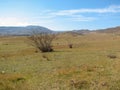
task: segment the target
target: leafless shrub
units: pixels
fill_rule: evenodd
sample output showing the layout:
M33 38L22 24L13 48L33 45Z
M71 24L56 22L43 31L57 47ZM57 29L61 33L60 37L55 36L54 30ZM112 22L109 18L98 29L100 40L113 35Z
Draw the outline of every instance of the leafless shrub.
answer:
M90 85L90 83L89 82L84 80L80 81L71 80L70 83L71 86L78 89L87 89Z
M71 39L72 38L66 38L67 44L69 48L73 48L73 44L71 43L73 43Z
M45 32L34 31L33 33L32 31L32 35L28 38L31 40L31 45L32 45L42 52L52 52L53 50L52 45L51 45L54 38L55 38L55 34L53 34Z
M50 59L45 55L41 56L48 61L50 61Z
M69 48L73 48L73 44L68 44Z
M118 57L115 55L108 55L106 56L112 59L114 59Z

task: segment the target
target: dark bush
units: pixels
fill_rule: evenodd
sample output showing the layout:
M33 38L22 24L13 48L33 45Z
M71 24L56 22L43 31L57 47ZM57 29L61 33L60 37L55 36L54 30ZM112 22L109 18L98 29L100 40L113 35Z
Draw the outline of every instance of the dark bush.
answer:
M114 59L118 57L115 55L108 55L106 56L112 59Z
M53 40L55 37L55 35L50 33L45 33L33 32L31 36L29 38L31 41L33 46L34 46L39 50L42 52L52 52L53 50L52 45L51 45Z

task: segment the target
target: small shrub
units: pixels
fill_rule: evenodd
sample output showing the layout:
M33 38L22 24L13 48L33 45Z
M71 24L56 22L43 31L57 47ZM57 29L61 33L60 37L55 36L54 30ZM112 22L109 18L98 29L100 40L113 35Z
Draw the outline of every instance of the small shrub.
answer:
M69 44L69 46L68 44L69 48L73 48L73 44Z
M118 57L115 55L108 55L106 56L112 59L114 59Z
M48 61L50 61L50 59L45 55L41 56Z
M19 77L10 81L15 82L24 82L25 80L25 78L21 77Z
M90 84L89 82L85 80L79 81L71 80L70 83L71 86L77 89L85 89L89 88Z

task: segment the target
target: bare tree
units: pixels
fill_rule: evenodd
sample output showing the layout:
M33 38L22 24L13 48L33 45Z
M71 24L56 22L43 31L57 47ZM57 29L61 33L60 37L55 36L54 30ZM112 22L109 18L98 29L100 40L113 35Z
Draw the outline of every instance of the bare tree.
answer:
M51 45L54 38L55 38L55 34L53 34L45 32L34 31L33 33L32 31L32 35L28 38L31 40L33 46L35 47L42 52L52 52L53 50L52 45Z

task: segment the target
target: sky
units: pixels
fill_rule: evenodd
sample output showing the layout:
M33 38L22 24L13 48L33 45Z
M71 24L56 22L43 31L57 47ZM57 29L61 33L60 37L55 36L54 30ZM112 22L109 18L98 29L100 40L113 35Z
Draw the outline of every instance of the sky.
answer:
M33 25L37 25L41 26L46 27L52 30L57 30L61 31L66 30L71 30L88 29L92 30L101 29L112 27L120 26L120 0L0 0L0 26L22 26Z

